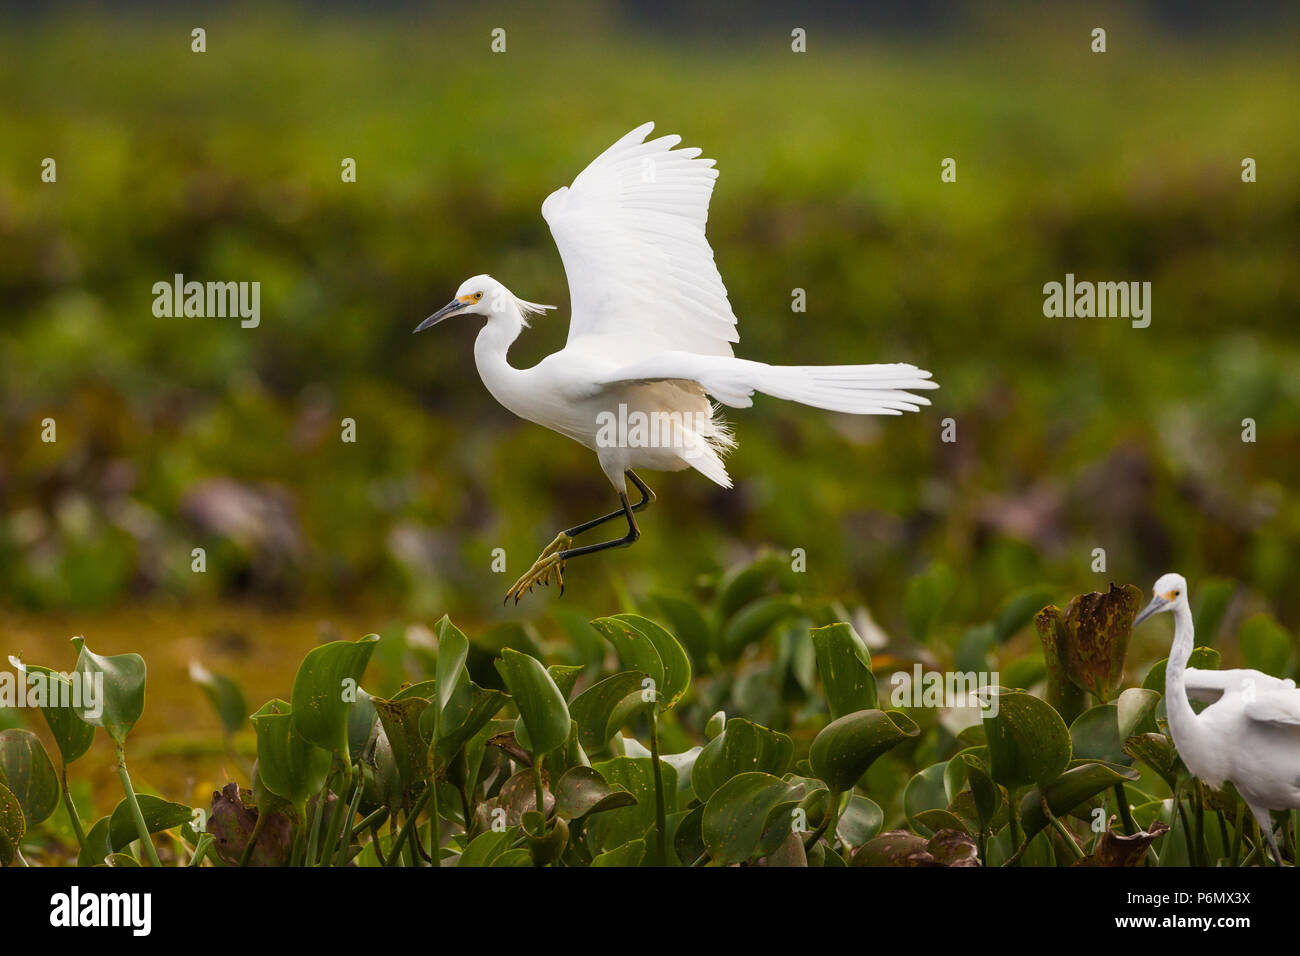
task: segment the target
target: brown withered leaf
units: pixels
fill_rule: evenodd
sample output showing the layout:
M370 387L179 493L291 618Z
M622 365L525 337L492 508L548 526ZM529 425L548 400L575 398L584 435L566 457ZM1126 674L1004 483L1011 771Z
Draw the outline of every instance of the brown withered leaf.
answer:
M893 830L879 835L862 846L854 855L850 864L854 867L963 867L980 866L976 845L969 835L954 829L942 829L929 840L909 831Z
M1088 856L1076 862L1074 866L1093 867L1132 867L1140 865L1146 857L1147 851L1154 841L1169 831L1169 826L1161 821L1154 821L1149 829L1130 835L1119 833L1109 827L1101 836L1094 851Z
M219 857L228 864L237 866L250 839L259 815L250 790L242 790L233 782L227 784L221 792L213 792L208 828L214 839L213 846ZM292 824L288 817L279 813L271 813L263 826L249 861L249 866L286 866L289 862L292 845Z

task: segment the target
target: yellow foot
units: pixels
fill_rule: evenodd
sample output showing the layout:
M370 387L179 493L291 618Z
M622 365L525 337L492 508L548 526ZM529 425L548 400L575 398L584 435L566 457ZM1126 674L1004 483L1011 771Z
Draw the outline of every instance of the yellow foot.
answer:
M517 580L508 591L504 601L508 603L513 596L516 604L524 594L530 592L535 585L540 584L548 586L553 575L558 584L560 593L563 594L564 586L563 574L565 562L559 553L570 548L573 538L561 532L542 552L527 572Z

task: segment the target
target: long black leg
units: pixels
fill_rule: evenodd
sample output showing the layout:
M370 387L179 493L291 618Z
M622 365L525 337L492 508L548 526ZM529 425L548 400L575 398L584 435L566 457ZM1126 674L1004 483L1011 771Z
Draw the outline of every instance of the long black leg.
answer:
M655 501L656 496L644 482L632 470L628 470L624 473L641 493L641 500L629 509L634 512L641 510ZM572 537L594 528L611 520L621 517L626 513L621 509L578 525L563 532L567 536Z
M633 509L625 493L621 492L619 494L623 509L614 516L621 514L625 516L628 523L628 532L626 536L620 539L574 548L557 552L560 561L566 561L572 558L614 548L629 546L639 539L640 533L636 523Z

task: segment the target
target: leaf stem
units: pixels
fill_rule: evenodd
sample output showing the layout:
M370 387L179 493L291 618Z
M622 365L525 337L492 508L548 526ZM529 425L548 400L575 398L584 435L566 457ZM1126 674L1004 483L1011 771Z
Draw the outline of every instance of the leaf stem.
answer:
M665 799L660 757L660 748L658 728L658 706L657 701L651 712L650 727L651 754L656 806L656 846L659 866L669 866L666 843L666 818Z
M127 769L124 748L121 743L116 743L117 770L124 790L125 796L146 854L152 867L162 868L152 841L135 793L133 789Z
M85 837L81 821L70 793L70 789L67 781L66 764L61 763L60 769L61 791L65 808L74 832L80 851L85 849Z

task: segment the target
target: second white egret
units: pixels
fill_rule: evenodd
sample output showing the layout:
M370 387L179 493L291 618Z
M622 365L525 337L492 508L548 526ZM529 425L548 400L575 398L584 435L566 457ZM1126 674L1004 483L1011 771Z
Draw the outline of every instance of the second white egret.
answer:
M506 354L531 317L553 307L521 300L488 274L462 282L452 301L417 326L416 333L454 316L474 315L487 318L473 348L478 373L491 394L512 413L567 436L594 450L620 501L619 509L560 532L508 591L506 600L554 579L563 591L565 563L572 558L634 543L640 537L635 514L656 499L633 468L675 471L691 467L723 487L732 486L721 456L736 444L711 399L731 407L749 407L755 391L816 407L853 414L899 415L930 403L913 391L937 388L929 373L909 364L777 366L733 357L737 322L705 236L708 207L717 171L697 148L676 149L681 137L646 138L654 126L648 122L619 139L566 186L549 195L541 208L560 252L570 289L571 317L566 346L530 368L514 368ZM574 548L572 538L619 517L627 519L626 536ZM634 505L627 498L629 481L641 495Z
M1187 667L1194 645L1194 626L1184 577L1170 572L1155 581L1153 599L1134 621L1135 626L1156 613L1171 612L1175 620L1174 637L1165 675L1165 699L1170 733L1179 756L1190 772L1215 790L1230 780L1250 808L1266 838L1275 862L1280 866L1282 861L1269 813L1271 809L1300 809L1300 691L1293 680L1283 680L1252 669L1207 670ZM1188 698L1209 703L1199 714L1194 711Z

